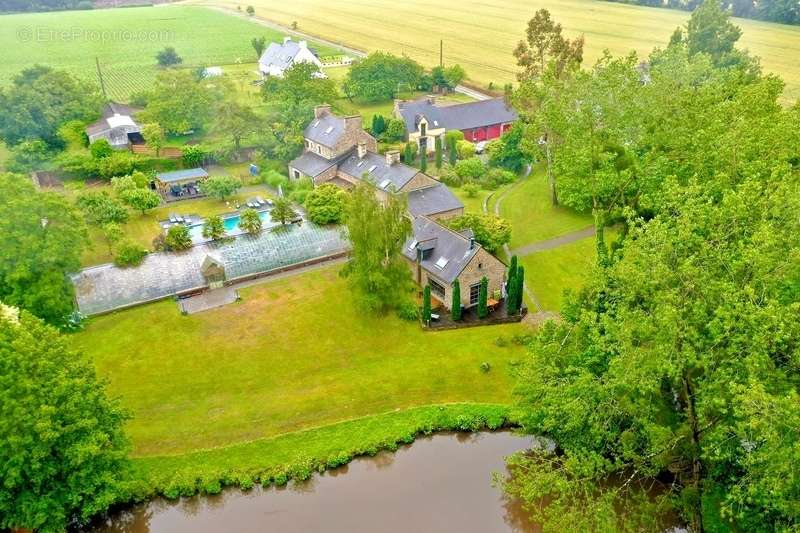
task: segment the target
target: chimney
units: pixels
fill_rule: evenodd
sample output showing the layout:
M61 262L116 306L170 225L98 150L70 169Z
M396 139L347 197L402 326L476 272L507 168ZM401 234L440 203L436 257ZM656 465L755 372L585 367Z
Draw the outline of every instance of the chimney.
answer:
M367 153L366 142L363 141L359 141L357 150L359 159L363 159Z
M283 44L285 44L291 41L291 37L289 36L285 36L283 39Z
M303 49L307 48L307 41L305 40L301 40L298 42L298 46Z
M470 237L469 242L469 249L472 250L475 248L475 242L476 242L474 237Z
M386 164L389 166L400 162L400 150L390 150L385 153L386 160Z
M314 115L315 119L319 119L322 117L331 113L331 105L327 104L321 104L323 105L318 105L314 107Z

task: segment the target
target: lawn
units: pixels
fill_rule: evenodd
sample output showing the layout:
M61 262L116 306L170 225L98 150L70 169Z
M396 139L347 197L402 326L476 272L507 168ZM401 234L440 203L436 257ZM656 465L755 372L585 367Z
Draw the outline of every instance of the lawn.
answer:
M136 455L164 455L229 445L378 413L422 405L452 402L509 402L511 382L508 363L523 356L523 348L510 343L503 348L495 346L494 339L522 332L528 327L518 324L429 333L422 331L416 323L402 321L392 315L375 318L358 309L335 265L240 290L242 302L191 316L181 316L174 301L165 301L91 319L86 329L73 337L74 344L92 357L101 376L108 377L111 394L118 395L135 416L127 427ZM487 360L492 371L482 374L479 365Z
M501 216L509 220L512 226L512 239L509 245L512 249L534 242L548 239L591 226L593 222L590 214L582 214L565 207L553 207L543 166L537 165L530 176L515 184L502 199L500 210ZM496 197L501 193L496 193Z
M479 190L475 197L469 197L461 187L450 187L450 189L454 194L465 206L465 212L470 213L483 213L483 201L493 191Z
M471 80L484 87L492 82L496 88L515 81L516 65L511 51L523 36L526 23L537 8L548 8L569 36L586 35L585 64L592 65L606 48L616 55L624 55L633 50L642 55L648 54L654 47L666 45L674 29L685 22L690 14L686 12L591 0L546 0L533 4L526 0L457 1L451 0L433 3L422 0L410 0L400 3L389 0L375 0L368 2L345 0L333 3L325 0L251 0L257 16L286 25L296 21L300 31L346 44L366 51L385 50L398 54L404 53L430 67L439 63L439 44L442 39L445 64L459 63L467 70ZM743 30L742 45L761 57L765 70L781 75L787 82L786 96L793 101L800 96L800 27L742 19L734 20ZM235 9L239 3L232 0L214 0L215 4Z
M241 203L254 196L271 197L269 190L264 186L251 186L242 189L232 197L223 201L213 198L204 198L185 200L169 204L165 204L144 214L132 211L127 222L121 226L126 236L149 250L152 246L152 241L162 230L157 222L167 219L170 213L177 213L183 215L196 215L204 217L233 211L237 202ZM109 251L107 242L100 228L93 226L89 226L89 233L91 248L85 250L81 259L83 266L89 266L110 262L113 258ZM110 186L104 186L107 190L111 191ZM99 190L99 187L94 187L90 190ZM214 174L222 172L210 172Z
M164 6L98 10L6 15L0 16L0 49L6 50L0 69L0 85L6 84L22 69L37 63L65 69L97 83L95 59L99 62L111 98L125 101L133 93L150 87L157 71L155 53L167 46L173 46L183 59L183 65L188 68L226 64L238 69L240 63L253 63L257 57L250 43L252 37L265 36L268 41L280 41L284 34L243 18L226 15L215 10L196 6ZM323 54L336 53L334 49L314 43L315 47Z
M10 153L6 145L0 140L0 171L3 171L5 169L5 165L7 160L10 155Z

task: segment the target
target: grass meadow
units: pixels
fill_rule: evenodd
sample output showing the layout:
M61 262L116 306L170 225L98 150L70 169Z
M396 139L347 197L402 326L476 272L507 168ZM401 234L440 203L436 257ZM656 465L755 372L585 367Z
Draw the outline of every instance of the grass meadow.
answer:
M5 50L0 65L0 85L6 84L22 69L38 63L65 69L92 82L98 82L95 60L99 61L110 98L124 101L133 93L149 88L158 70L155 57L157 52L167 46L173 46L183 59L183 66L190 68L201 66L251 64L254 70L257 57L250 43L252 37L265 36L268 41L280 41L284 34L243 18L226 15L215 10L193 6L165 6L48 13L17 14L0 16L0 49ZM331 48L317 47L322 54L333 53Z
M324 0L251 0L257 16L286 25L296 22L300 31L369 51L380 49L406 54L430 67L439 63L439 42L443 40L444 62L459 63L466 68L471 80L484 87L491 82L497 87L514 80L516 70L512 50L523 36L526 23L537 8L548 8L569 36L586 35L585 64L590 65L607 49L617 56L634 50L641 56L648 54L653 47L666 45L673 30L686 21L690 14L679 11L636 6L592 0L543 0L533 4L525 0L446 0L434 3L423 0L409 0L402 2L383 0L329 2ZM792 102L800 96L800 27L742 19L734 19L744 32L740 44L761 57L765 70L779 74L787 83L786 98ZM235 9L238 3L232 0L212 0L213 4Z
M398 409L453 402L509 403L511 385L510 362L523 356L525 349L512 343L498 348L494 339L528 331L526 326L517 324L428 333L421 330L417 323L402 321L393 315L375 317L358 309L336 265L241 289L242 302L194 315L182 316L174 301L169 300L90 319L87 329L74 335L73 342L93 359L100 375L110 380L110 394L120 397L135 416L126 429L138 456L179 454L259 439ZM483 374L479 365L487 360L492 370Z

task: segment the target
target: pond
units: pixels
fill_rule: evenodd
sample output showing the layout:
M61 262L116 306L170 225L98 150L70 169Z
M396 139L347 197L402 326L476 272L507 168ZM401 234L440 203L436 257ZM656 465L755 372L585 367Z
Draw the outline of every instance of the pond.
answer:
M283 533L300 532L457 532L462 533L515 532L537 532L538 527L530 522L518 502L510 499L492 485L492 472L505 472L504 456L532 447L535 439L506 432L471 434L443 434L422 438L394 453L383 452L373 457L359 458L340 468L312 477L309 481L281 488L255 489L245 493L237 489L224 490L220 495L188 498L175 502L158 499L117 514L106 523L88 531L99 533L154 533L178 531L209 532L231 531L242 532L279 531Z

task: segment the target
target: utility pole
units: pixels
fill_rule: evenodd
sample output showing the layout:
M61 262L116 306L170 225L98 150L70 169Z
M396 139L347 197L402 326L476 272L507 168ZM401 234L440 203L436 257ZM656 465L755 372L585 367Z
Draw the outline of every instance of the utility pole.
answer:
M440 39L440 59L439 66L442 67L443 67L443 40Z
M96 55L96 67L101 88L102 93L105 101L108 102L108 97L107 95L103 77L99 62L99 59Z

